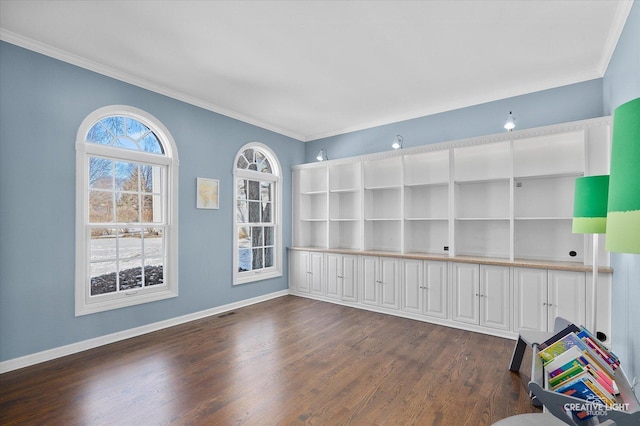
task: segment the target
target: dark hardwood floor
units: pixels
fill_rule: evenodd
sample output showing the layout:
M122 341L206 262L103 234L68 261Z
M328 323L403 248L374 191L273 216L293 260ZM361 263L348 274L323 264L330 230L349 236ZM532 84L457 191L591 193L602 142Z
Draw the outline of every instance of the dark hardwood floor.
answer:
M478 334L292 296L286 296L221 315L192 322L0 375L0 424L109 425L179 424L198 425L270 425L293 424L333 425L489 425L500 419L521 413L540 412L530 404L526 387L529 378L530 350L521 374L511 373L508 368L514 341Z

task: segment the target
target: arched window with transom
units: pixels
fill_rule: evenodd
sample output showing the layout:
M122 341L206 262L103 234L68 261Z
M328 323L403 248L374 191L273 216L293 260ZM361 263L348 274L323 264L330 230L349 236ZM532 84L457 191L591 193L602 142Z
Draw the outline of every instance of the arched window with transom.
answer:
M95 111L84 120L78 131L76 145L77 198L76 209L76 315L83 315L177 296L177 172L178 162L175 144L169 132L156 118L145 112L128 106L110 106Z
M236 156L234 164L234 191L235 209L234 244L234 284L240 284L274 277L282 275L281 218L281 169L276 156L266 145L254 142L243 146Z

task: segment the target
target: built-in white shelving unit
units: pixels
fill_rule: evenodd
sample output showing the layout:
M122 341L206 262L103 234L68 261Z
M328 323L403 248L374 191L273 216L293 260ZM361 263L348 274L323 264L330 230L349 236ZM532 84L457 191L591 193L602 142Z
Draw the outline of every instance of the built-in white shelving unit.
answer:
M513 132L293 167L293 246L290 255L290 289L294 294L504 337L515 337L521 328L547 330L550 319L560 315L577 323L589 322L591 283L588 278L592 236L572 233L574 184L576 177L608 173L611 118L603 118ZM599 330L610 335L610 261L602 243L599 254L600 276L598 293Z
M584 263L589 262L590 238L571 232L574 182L578 176L607 173L610 132L610 118L604 118L425 146L379 154L294 166L294 245L300 247L446 255L452 257L462 256ZM606 253L602 249L600 265L609 265Z

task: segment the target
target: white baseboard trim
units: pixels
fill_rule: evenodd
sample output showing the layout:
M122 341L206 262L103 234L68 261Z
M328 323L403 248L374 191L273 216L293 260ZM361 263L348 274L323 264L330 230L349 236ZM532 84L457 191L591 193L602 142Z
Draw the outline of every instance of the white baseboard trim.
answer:
M101 346L163 329L210 316L216 315L236 309L284 296L289 295L289 289L284 290L229 304L146 325L86 340L28 355L0 362L0 374L48 361L58 358Z
M347 302L307 293L296 292L290 290L291 295L325 302L383 314L410 319L462 330L514 340L518 339L518 333L513 331L492 329L487 327L459 322L448 319L444 319L411 313L393 309L386 309L381 307L377 307L356 302Z

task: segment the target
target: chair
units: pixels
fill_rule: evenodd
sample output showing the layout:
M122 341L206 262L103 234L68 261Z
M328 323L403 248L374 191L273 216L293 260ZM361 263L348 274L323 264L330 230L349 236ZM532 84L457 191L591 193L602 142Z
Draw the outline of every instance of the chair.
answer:
M491 426L565 426L565 423L554 416L546 413L527 413L529 414L524 414L513 416L500 420Z

